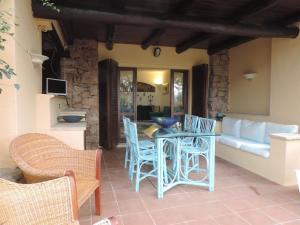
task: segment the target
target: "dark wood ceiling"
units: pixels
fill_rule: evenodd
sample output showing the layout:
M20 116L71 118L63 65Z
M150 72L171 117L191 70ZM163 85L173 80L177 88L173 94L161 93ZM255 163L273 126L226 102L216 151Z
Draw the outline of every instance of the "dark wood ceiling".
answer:
M198 21L216 24L221 23L222 26L233 25L240 25L236 28L238 32L244 26L248 28L249 24L255 26L255 28L265 28L271 30L274 26L281 29L283 35L287 32L286 37L296 37L299 31L295 31L288 33L286 29L289 24L296 22L300 19L300 0L188 0L78 0L54 0L55 4L62 9L61 15L52 13L35 6L39 3L33 0L33 12L36 17L51 18L58 19L70 44L74 38L86 38L95 39L101 42L106 42L108 48L112 48L114 43L123 43L138 44L145 48L151 45L170 46L177 47L176 51L180 53L191 47L195 48L208 49L209 53L214 53L224 49L229 48L256 38L261 37L261 35L242 36L232 33L227 33L225 28L223 33L218 30L215 34L213 29L208 32L204 30L199 31L194 29L171 26L166 26L158 27L149 25L133 24L134 21L127 24L126 21L116 21L110 22L109 18L104 20L81 17L77 17L77 11L68 16L63 11L65 6L71 9L78 9L87 11L112 12L118 15L124 15L157 18L162 21L169 20L198 22Z

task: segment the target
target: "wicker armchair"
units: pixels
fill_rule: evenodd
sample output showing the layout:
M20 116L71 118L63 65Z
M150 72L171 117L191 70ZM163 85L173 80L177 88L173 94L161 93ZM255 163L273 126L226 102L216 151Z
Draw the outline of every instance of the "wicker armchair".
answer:
M40 183L30 184L18 184L0 178L0 224L15 225L41 225L39 224L48 225L79 225L75 180L73 176L69 175L64 177ZM118 221L113 217L97 222L95 225L118 225Z
M71 177L64 177L49 181L33 184L22 184L14 183L0 178L0 224L15 225L33 225L42 224L46 225L50 224L79 225L78 218L78 210L77 205L75 185L74 179Z
M57 139L44 134L34 133L26 134L18 137L10 144L10 152L13 159L22 171L27 182L32 183L44 181L64 176L66 170L71 171L75 174L78 202L78 206L81 207L84 203L95 191L95 200L96 214L100 215L101 211L100 202L100 191L101 183L100 179L101 169L101 160L102 150L77 150L70 147Z

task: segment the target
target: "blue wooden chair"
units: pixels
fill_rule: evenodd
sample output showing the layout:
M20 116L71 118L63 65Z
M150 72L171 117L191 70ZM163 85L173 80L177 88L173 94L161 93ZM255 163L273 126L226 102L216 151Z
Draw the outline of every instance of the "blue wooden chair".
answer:
M184 125L184 131L191 132L196 132L198 124L198 122L199 118L196 116L188 114L185 114Z
M130 168L131 159L132 155L132 151L130 149L129 137L128 126L128 122L130 122L130 119L127 117L123 116L123 119L124 133L126 141L125 154L124 166L126 169L129 162L129 166ZM139 145L144 148L149 147L153 147L155 145L152 141L148 140L141 140L140 142L139 140ZM132 175L130 173L131 170L129 169L129 176L132 177Z
M208 140L204 137L196 137L198 138L193 138L186 141L184 140L182 143L182 156L184 164L184 173L187 178L189 173L190 172L194 170L201 171L200 167L199 156L203 157L206 161L208 167L208 160L207 155L209 148ZM213 133L215 128L216 122L216 121L212 119L202 118L198 117L198 122L196 128L196 130L192 130L198 133Z
M139 190L139 185L142 180L148 177L157 177L157 151L155 147L155 145L151 146L143 145L145 146L139 144L138 137L137 128L136 124L131 122L127 122L129 138L129 142L130 148L132 152L132 156L130 165L130 174L132 177L135 172L136 176L135 191L138 192ZM143 171L142 168L145 165L150 165L152 168L148 171Z

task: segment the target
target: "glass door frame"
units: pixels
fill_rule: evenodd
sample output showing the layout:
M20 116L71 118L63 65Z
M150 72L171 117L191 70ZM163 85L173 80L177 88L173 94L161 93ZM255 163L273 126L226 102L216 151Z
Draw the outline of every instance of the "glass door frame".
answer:
M121 139L120 141L121 135L120 136L121 127L122 117L125 116L130 118L133 116L135 122L137 119L137 104L136 98L137 92L137 68L133 67L119 67L118 70L118 85L117 83L118 89L118 124L119 124L118 128L118 132L120 137L118 142L120 143ZM132 71L133 73L133 113L123 113L121 112L120 103L120 77L121 73L120 73L122 70L127 71Z
M176 69L171 69L170 72L170 93L171 103L171 115L172 117L177 116L184 116L184 114L188 113L188 83L189 79L188 78L189 72L188 70ZM183 105L184 111L182 112L174 112L174 75L176 72L183 73Z

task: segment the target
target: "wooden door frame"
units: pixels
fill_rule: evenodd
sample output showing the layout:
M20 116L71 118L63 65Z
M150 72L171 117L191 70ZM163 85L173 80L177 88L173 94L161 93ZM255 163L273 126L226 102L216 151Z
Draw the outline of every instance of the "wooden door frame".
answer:
M202 64L194 66L193 65L192 72L192 114L195 115L203 117L207 117L208 115L208 102L209 88L208 65L209 64ZM203 73L202 72L201 76L204 76L205 82L203 82L204 89L203 94L201 97L204 99L204 109L202 115L195 111L194 108L197 104L196 96L194 96L196 91L197 79L199 77L196 77L201 75L197 74L196 75L196 70L198 69L201 68Z
M176 114L176 112L174 115L174 78L174 74L175 72L179 72L183 73L183 99L184 103L183 104L184 110L184 114L188 112L188 94L189 82L188 84L189 78L189 70L177 69L171 69L170 72L170 96L171 116L181 115L180 113Z

